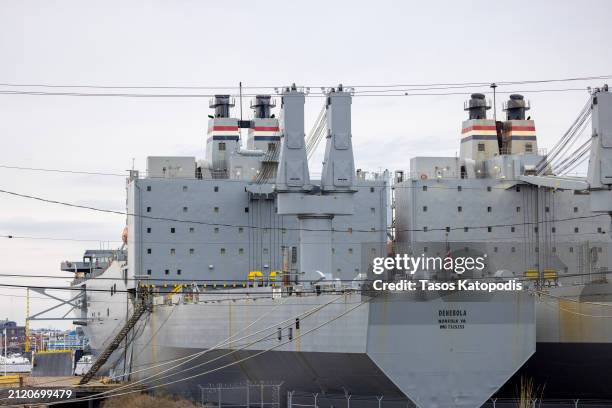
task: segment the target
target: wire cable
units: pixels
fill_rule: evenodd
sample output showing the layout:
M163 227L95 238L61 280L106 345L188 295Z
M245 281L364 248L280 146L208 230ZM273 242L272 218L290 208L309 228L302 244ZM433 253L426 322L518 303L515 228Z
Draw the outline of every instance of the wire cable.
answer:
M138 214L89 206L48 199L36 196L18 193L0 189L0 193L34 200L42 202L99 212L115 214L125 216L130 216L153 220L170 221L180 223L196 224L214 226L218 226L234 228L245 228L271 230L270 227L255 225L246 225L210 222L194 220L186 220L170 218L149 216L142 214ZM543 224L545 221L530 221L521 223L493 224L478 226L458 226L448 227L428 228L427 231L440 231L461 230L467 227L471 229L487 229L495 227L503 227L524 225ZM331 230L314 229L294 227L287 227L282 230L301 231L310 231L317 232L324 231L352 233L353 232L378 232L390 230L391 226L384 229L348 229L344 230L331 228ZM553 220L549 222L558 222L581 219L588 219L602 216L600 214L570 217ZM402 232L422 232L424 229L404 229L395 231Z
M276 349L305 336L335 321L351 312L361 306L369 302L371 298L370 298L356 305L320 324L306 331L295 336L290 340L283 341L278 344L256 353L226 364L207 371L195 374L191 376L181 378L170 382L159 384L142 389L133 390L122 393L111 394L105 397L110 398L133 393L146 391L162 387L189 380L221 370L239 364L268 352ZM48 406L62 404L68 402L85 401L101 398L93 396L82 399L65 400L56 402L47 403ZM17 407L20 405L12 405L12 407Z

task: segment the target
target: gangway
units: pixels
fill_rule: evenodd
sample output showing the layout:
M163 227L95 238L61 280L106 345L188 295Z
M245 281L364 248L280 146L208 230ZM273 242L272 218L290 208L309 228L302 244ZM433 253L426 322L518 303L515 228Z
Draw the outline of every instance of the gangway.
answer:
M134 327L142 316L149 308L146 296L143 296L140 301L135 306L133 313L122 328L95 361L85 375L79 380L79 385L83 385L90 381L93 377L106 362L111 355L116 350L127 335Z

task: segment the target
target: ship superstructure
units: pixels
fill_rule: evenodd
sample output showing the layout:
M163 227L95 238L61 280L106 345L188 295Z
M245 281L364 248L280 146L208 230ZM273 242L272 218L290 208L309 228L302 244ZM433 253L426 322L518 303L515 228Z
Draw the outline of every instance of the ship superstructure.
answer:
M608 282L611 262L610 208L609 181L599 176L607 164L605 138L612 130L609 119L612 115L611 97L607 87L591 95L590 109L593 113L592 146L588 179L557 175L545 152L538 147L534 120L525 115L531 105L522 95L511 95L504 105L505 119L498 122L488 117L489 103L482 94L473 94L464 106L469 117L462 123L459 157L416 157L411 159L409 172L396 172L394 189L395 225L395 251L399 253L463 256L467 254L486 254L488 269L477 276L487 280L499 276L512 276L522 280L538 293L537 353L507 386L502 395L515 396L521 376L529 377L552 398L602 398L610 395L610 381L601 381L597 374L610 363L606 358L612 343L612 332L605 322L612 306L612 288ZM574 374L569 382L560 366ZM432 277L444 278L441 272Z
M291 389L315 392L359 392L407 399L422 407L480 407L535 351L535 318L534 297L526 291L491 293L423 292L374 293L367 281L373 258L387 255L389 178L386 173L369 175L354 168L351 121L351 92L341 86L327 90L323 117L326 145L321 180L310 177L304 128L305 90L293 85L282 89L279 119L271 114L272 99L264 94L253 101L254 119L242 120L231 117L232 98L222 94L210 101L215 113L209 121L205 159L200 161L193 157L149 157L146 176L132 170L127 184L128 210L124 258L122 249L100 274L87 274L76 282L86 299L79 313L100 371L199 397L199 384L276 381ZM248 128L249 141L243 146L240 129ZM448 317L457 318L457 324L445 324ZM163 365L169 361L177 362L168 369Z

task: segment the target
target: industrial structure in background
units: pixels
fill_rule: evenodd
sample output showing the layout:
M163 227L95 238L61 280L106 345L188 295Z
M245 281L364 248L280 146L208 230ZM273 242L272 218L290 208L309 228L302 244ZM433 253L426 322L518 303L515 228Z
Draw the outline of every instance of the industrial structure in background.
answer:
M88 336L92 356L82 381L104 374L204 399L203 384L282 384L283 389L319 394L352 393L380 395L402 406L408 400L421 407L479 407L494 394L514 393L517 376L528 374L553 397L611 397L612 383L598 375L608 369L612 332L606 323L612 292L608 282L612 172L612 98L607 88L595 90L570 130L547 155L538 148L534 121L525 114L531 107L522 95L511 95L504 105L506 119L487 119L490 104L482 94L474 94L464 107L469 116L462 126L459 157L417 157L410 160L410 171L368 173L355 169L352 147L351 90L340 86L326 90L324 106L307 136L304 131L305 90L293 85L282 89L278 119L272 111L276 103L270 95L259 95L252 101L253 119L232 118L233 99L227 94L213 97L204 157L148 157L146 176L132 170L127 181L127 215L123 246L115 251L87 252L83 262L62 263L62 269L75 272L74 318ZM503 282L522 280L526 290L507 292L373 292L370 284L373 258L396 254L488 257L483 271L461 274L447 270L391 271L386 278L451 282L461 279ZM321 140L326 139L322 178L311 177L308 160ZM590 156L589 177L585 180L559 174ZM563 157L573 146L592 115L593 135L573 153ZM245 396L223 392L225 404L241 404ZM570 385L559 366L570 366L575 374ZM247 129L247 142L242 141L242 129Z

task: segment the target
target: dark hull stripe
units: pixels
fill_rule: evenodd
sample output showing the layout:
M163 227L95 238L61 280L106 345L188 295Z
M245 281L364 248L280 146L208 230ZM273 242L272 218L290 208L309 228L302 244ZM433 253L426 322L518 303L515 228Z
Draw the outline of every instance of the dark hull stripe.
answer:
M532 379L535 387L539 388L538 395L542 393L544 398L583 399L612 399L612 343L537 343L536 352L514 376L495 394L499 398L515 398L520 387L521 377Z

